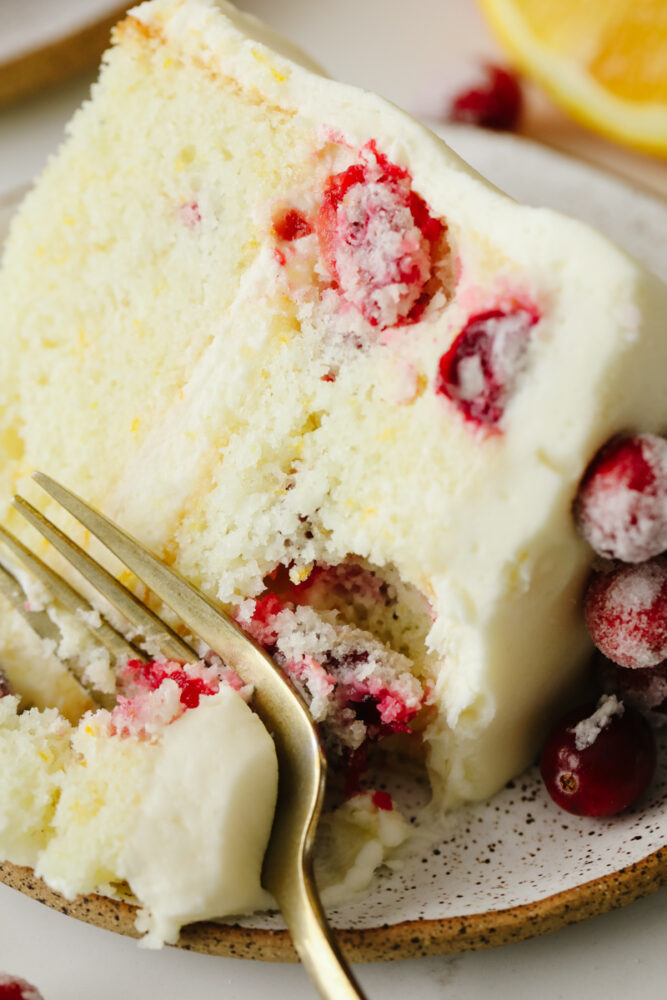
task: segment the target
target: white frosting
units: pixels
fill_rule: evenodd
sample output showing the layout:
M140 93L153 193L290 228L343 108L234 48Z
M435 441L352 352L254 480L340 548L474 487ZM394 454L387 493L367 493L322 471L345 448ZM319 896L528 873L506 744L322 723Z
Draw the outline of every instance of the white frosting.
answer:
M315 872L316 879L323 903L327 906L337 906L368 889L378 868L389 861L393 855L409 838L412 831L410 825L396 808L382 809L373 804L371 793L364 793L349 799L333 813L324 816L319 824Z
M31 867L66 898L103 889L114 893L114 884L125 880L141 904L137 929L148 932L142 943L151 947L175 941L183 923L251 911L271 902L260 884L261 866L272 823L277 791L277 767L274 744L264 727L236 691L225 686L167 726L151 741L110 735L107 713L86 716L73 730L56 712L15 714L16 699L10 697L0 700L0 856Z
M235 692L223 688L217 695L202 699L198 709L189 711L165 730L159 755L120 860L120 868L144 908L137 927L150 932L143 943L152 945L175 940L181 925L201 919L246 912L267 906L270 900L260 887L261 864L272 822L277 790L277 768L273 744L261 723Z

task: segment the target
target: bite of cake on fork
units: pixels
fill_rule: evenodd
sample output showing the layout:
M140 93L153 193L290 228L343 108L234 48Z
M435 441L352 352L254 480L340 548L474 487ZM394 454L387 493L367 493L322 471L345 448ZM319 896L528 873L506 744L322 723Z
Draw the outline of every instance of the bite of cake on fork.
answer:
M13 502L23 516L125 620L130 630L118 631L81 595L5 529L0 536L12 555L88 627L121 664L114 706L88 713L75 729L54 711L17 713L18 700L10 694L0 700L0 761L6 751L1 731L25 727L30 733L20 748L31 791L0 802L4 831L0 828L0 848L14 863L31 865L52 887L68 896L99 889L114 892L125 881L143 906L136 923L149 945L175 941L183 923L271 906L270 891L284 915L298 953L323 997L358 997L362 995L329 930L313 880L311 852L324 789L325 763L317 732L302 700L265 652L209 600L116 525L46 475L33 474L40 486L108 549L182 622L186 641L61 530L22 497ZM54 642L53 622L43 610L31 609L20 571L3 570L3 588L42 638Z

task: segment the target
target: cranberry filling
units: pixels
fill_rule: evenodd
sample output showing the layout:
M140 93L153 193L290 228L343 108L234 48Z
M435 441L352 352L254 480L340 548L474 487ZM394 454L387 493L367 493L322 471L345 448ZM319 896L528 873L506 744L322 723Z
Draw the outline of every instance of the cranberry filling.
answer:
M399 678L393 683L392 678L363 669L369 661L369 651L363 648L340 651L327 649L312 656L305 645L298 656L284 654L280 647L278 615L287 612L286 627L298 604L335 607L337 597L328 593L329 585L347 594L352 587L372 592L373 597L386 602L385 584L370 571L354 564L341 564L337 566L317 566L303 584L292 585L285 581L285 572L272 573L271 584L280 588L280 596L270 591L255 601L250 617L238 616L244 630L263 646L281 668L309 697L328 698L336 708L333 718L341 711L348 724L355 719L365 724L364 743L376 742L391 734L410 732L412 722L422 706L423 692L418 698L413 691L407 697Z
M482 127L501 130L513 130L518 123L523 104L520 84L516 74L503 68L490 64L483 67L485 78L476 86L462 92L453 99L447 116L450 121L470 124Z
M273 228L276 235L279 239L288 242L310 235L312 231L312 227L306 218L297 209L289 209L282 214L276 217L273 222Z
M216 693L215 689L209 685L200 677L191 677L182 669L168 669L163 662L154 661L144 662L137 660L130 660L127 665L127 677L131 679L138 688L145 690L157 690L166 678L174 681L180 689L180 701L187 708L197 708L201 695L211 695Z
M278 635L275 623L275 618L287 605L274 593L268 592L262 596L256 599L251 619L242 625L244 629L258 643L271 651L275 645Z
M467 420L490 427L495 427L501 419L514 387L517 376L523 368L532 328L540 318L534 309L518 307L511 311L494 309L472 317L440 360L435 390L455 402Z
M337 678L339 688L337 695L340 703L353 710L356 718L365 723L367 732L366 739L371 742L376 742L393 733L406 733L411 731L410 723L415 719L421 705L406 705L399 691L393 690L389 685L377 683L372 676L363 681L353 678L347 681ZM323 666L335 679L341 671L358 666L368 661L368 654L364 651L358 651L339 658L330 653L324 661Z
M324 262L341 296L362 314L369 324L380 329L414 323L420 318L430 298L426 286L432 276L438 244L445 230L444 224L432 215L423 199L412 189L410 174L379 152L373 141L361 150L364 160L328 178L315 226Z

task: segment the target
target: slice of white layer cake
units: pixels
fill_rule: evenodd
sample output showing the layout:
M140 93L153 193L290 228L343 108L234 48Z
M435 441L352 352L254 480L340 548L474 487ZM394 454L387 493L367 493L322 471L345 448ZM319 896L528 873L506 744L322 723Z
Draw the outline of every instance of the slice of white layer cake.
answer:
M382 99L325 79L262 26L221 2L158 0L138 7L119 25L91 99L74 117L64 144L24 203L13 224L2 270L2 507L37 467L91 500L247 623L257 621L255 600L283 580L281 601L315 605L350 628L370 632L419 679L426 698L418 718L436 801L442 807L489 795L532 760L551 714L579 681L590 652L579 600L592 555L575 531L570 508L580 477L595 451L619 430L664 431L667 426L667 291L659 281L589 228L548 211L521 207L485 183L430 132ZM41 665L19 655L14 622L8 670L16 690L29 681L33 695ZM302 633L288 619L282 646L310 655ZM359 575L354 587L339 583L349 572Z

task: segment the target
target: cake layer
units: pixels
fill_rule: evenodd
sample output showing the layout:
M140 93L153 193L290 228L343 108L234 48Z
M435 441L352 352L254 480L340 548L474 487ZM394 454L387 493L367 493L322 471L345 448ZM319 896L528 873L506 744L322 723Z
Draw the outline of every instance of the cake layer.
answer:
M485 183L432 134L383 100L325 79L288 57L281 43L223 2L156 0L136 8L119 27L90 102L74 117L65 143L25 202L12 227L0 283L4 312L2 502L38 466L98 505L231 610L264 592L277 570L305 582L315 566L355 565L391 589L392 599L364 612L430 691L423 738L438 807L489 795L531 760L550 714L578 682L590 651L579 599L592 556L573 528L571 504L584 469L599 446L620 430L665 431L666 288L586 226L544 210L520 207Z
M69 898L101 889L114 896L125 882L142 906L136 923L149 947L176 940L182 924L266 907L271 898L260 887L261 863L270 832L277 791L277 769L274 742L238 693L225 685L183 712L177 685L168 679L155 693L161 698L163 719L150 732L123 733L120 716L102 711L86 715L75 728L54 710L17 712L17 698L0 698L0 855L13 863L31 866L49 885Z

